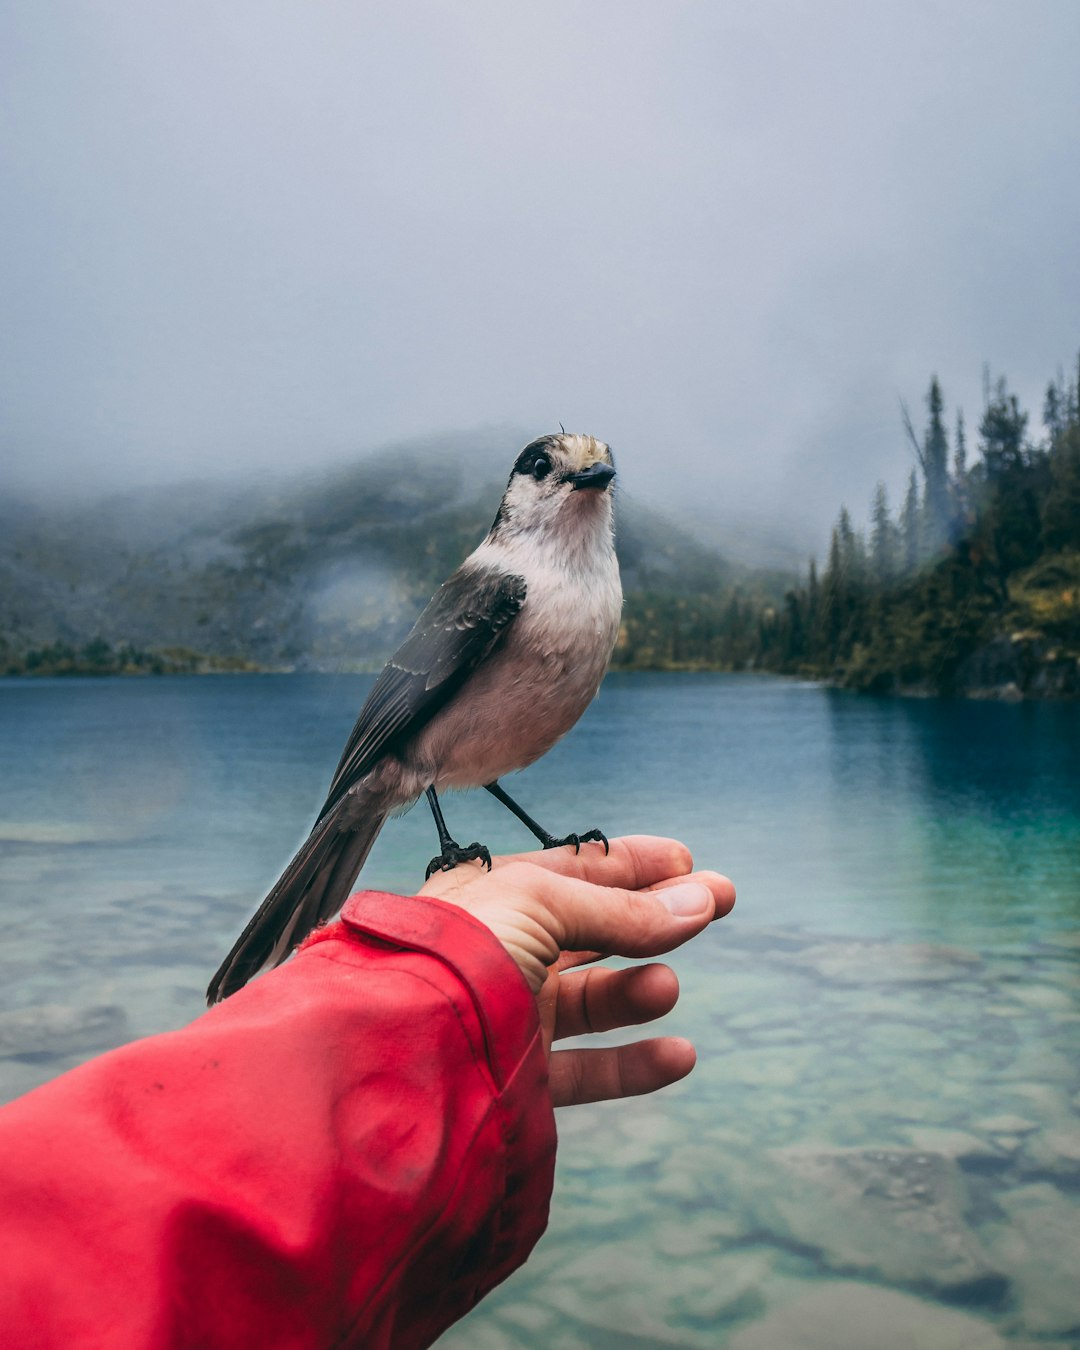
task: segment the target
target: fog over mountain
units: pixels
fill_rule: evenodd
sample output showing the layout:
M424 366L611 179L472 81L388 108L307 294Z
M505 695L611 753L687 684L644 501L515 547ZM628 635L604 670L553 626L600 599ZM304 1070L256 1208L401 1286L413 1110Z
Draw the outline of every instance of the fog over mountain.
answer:
M1080 84L1075 77L1080 11L1074 0L834 3L770 0L758 5L573 4L448 6L412 0L389 6L256 0L162 6L9 0L0 14L0 174L0 485L81 494L210 477L222 481L350 463L389 444L421 438L496 440L504 466L521 443L559 424L599 435L615 447L627 492L694 519L729 555L783 558L823 552L838 500L861 516L880 477L898 493L911 465L896 412L898 395L917 405L932 370L974 426L981 407L982 362L1008 374L1024 405L1038 412L1048 372L1077 349L1080 290Z
M378 667L410 626L431 593L481 539L494 516L506 477L471 440L457 446L441 439L399 444L346 468L246 481L190 482L181 488L142 486L93 501L6 499L0 506L0 670L46 648L46 668L62 668L67 658L54 645L80 651L93 642L110 645L109 666L140 666L152 657L155 668L235 668L344 670ZM625 589L643 596L727 595L735 585L748 597L779 597L788 576L737 565L647 504L631 497L618 501L618 545ZM94 668L94 652L80 656L79 668ZM114 656L119 648L131 648L139 659Z

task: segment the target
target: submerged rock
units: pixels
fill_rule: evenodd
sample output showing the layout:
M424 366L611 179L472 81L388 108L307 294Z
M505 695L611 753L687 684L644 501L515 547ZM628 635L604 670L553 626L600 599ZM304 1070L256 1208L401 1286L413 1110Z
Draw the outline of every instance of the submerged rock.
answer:
M629 1240L604 1244L555 1272L544 1292L549 1303L567 1317L607 1335L618 1334L631 1344L646 1343L658 1346L711 1347L718 1343L714 1328L751 1314L762 1305L757 1291L769 1268L768 1259L759 1253L720 1254L696 1259L664 1260L651 1244Z
M972 1315L891 1290L849 1281L828 1282L770 1312L767 1316L735 1333L727 1343L730 1350L869 1350L916 1350L1005 1350L1006 1344L989 1323Z
M1038 1124L1025 1117L1009 1113L1002 1113L997 1115L979 1120L973 1123L974 1128L981 1130L988 1134L994 1135L1015 1136L1028 1134L1038 1128Z
M981 956L965 949L937 944L905 943L851 939L815 943L794 954L786 954L780 959L834 984L916 984L949 982L968 977L982 964Z
M677 1259L706 1259L728 1247L734 1246L743 1235L738 1221L732 1216L707 1210L702 1212L680 1214L678 1220L668 1220L658 1225L653 1234L657 1250L665 1256Z
M963 1167L965 1163L977 1166L981 1163L1004 1159L1007 1149L1003 1146L996 1146L977 1136L961 1130L927 1126L912 1127L908 1132L914 1148L922 1152L936 1153L950 1159L955 1159Z
M964 1176L954 1159L929 1151L890 1149L854 1149L824 1150L787 1149L773 1154L787 1174L759 1196L759 1215L779 1242L819 1251L832 1270L872 1274L887 1282L933 1289L972 1301L997 1302L1003 1297L1008 1283L964 1218L970 1201Z
M1065 1121L1060 1126L1042 1131L1027 1141L1026 1159L1030 1168L1070 1181L1074 1180L1080 1171L1080 1121Z
M1080 1269L1080 1206L1046 1182L1003 1192L997 1199L1010 1220L991 1231L990 1241L995 1255L1009 1265L1020 1310L1020 1321L1026 1333L1069 1333L1080 1336L1080 1283L1076 1277Z

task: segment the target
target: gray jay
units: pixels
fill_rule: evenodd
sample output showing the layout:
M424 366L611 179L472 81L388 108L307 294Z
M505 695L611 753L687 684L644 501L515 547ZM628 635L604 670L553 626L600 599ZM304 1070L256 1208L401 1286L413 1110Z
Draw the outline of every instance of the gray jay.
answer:
M441 850L428 866L428 874L470 859L491 863L487 848L478 843L460 847L448 832L436 794L446 789L483 786L514 813L545 847L607 841L598 829L556 839L535 822L500 786L497 779L536 761L575 724L597 692L619 632L622 594L614 547L610 483L616 475L609 446L591 437L564 433L535 440L519 454L488 536L436 593L377 680L363 705L310 835L253 917L209 985L210 1004L236 991L264 966L280 963L301 940L342 906L386 818L426 794L433 813Z

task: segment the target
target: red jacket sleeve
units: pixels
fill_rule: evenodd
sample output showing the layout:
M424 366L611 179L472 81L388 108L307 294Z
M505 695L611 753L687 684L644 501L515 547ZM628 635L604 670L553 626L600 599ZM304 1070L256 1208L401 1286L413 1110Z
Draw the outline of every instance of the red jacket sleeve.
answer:
M368 892L351 897L339 922L317 933L292 961L252 984L179 1031L136 1042L92 1061L0 1110L0 1340L6 1348L231 1347L426 1347L525 1259L546 1226L556 1139L534 1000L516 967L489 930L453 905Z

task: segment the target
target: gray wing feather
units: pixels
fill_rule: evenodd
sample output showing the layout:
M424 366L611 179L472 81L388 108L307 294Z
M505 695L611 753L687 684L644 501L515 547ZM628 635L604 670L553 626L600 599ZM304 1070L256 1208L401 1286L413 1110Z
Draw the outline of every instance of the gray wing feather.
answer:
M496 644L525 601L526 583L521 576L465 567L460 568L437 591L402 644L380 674L355 723L319 815L324 816L372 767L389 748L416 733L450 698Z
M206 993L210 1005L238 990L266 964L277 964L319 923L329 919L343 903L385 819L387 808L376 800L367 803L368 808L351 829L341 830L339 821L332 815L324 815L238 938L230 952L214 976Z
M525 581L519 576L462 567L437 592L394 657L379 676L355 724L324 805L311 834L238 939L209 986L208 999L212 1003L238 989L266 963L276 964L319 922L326 920L341 906L390 809L399 804L368 795L347 812L336 810L345 796L394 744L415 733L439 710L492 649L525 601Z

